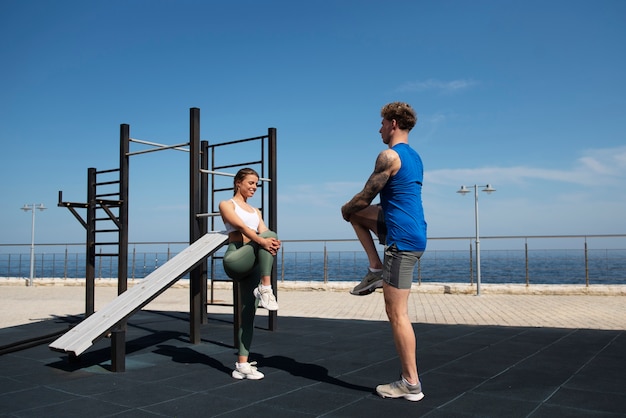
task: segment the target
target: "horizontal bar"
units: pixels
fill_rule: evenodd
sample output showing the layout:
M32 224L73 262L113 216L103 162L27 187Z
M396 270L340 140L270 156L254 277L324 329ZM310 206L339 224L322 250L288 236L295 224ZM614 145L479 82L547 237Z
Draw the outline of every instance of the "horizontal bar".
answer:
M114 172L118 172L121 170L118 168L116 169L111 169L99 171L96 171L96 174L101 174Z
M245 142L251 141L258 140L268 139L270 137L267 135L263 135L265 136L261 136L243 139L226 142L221 143L217 144L211 144L210 143L209 148L214 148L222 146L230 145Z
M262 160L258 160L256 161L250 161L236 164L222 165L214 165L213 168L216 169L232 168L237 167L243 167L260 165L264 162Z
M59 201L58 206L73 207L87 208L88 207L88 203L84 203L68 202L60 202Z
M201 213L196 215L196 217L200 218L204 218L220 216L221 215L219 212L215 212L213 213Z
M216 171L208 170L204 169L200 169L200 172L207 174L218 175L233 177L235 177L235 174L228 173ZM259 178L259 180L264 181L271 181L271 179L267 178Z
M107 185L115 184L119 184L120 182L120 180L114 180L112 181L111 181L95 183L96 186Z
M146 153L158 151L168 149L173 149L186 152L189 152L189 149L181 148L181 147L189 145L189 142L172 145L166 145L137 139L129 138L129 141L152 146L157 148L151 149L132 152L127 153L128 156Z
M118 206L122 204L124 202L121 200L112 200L100 199L96 199L96 202L102 205Z

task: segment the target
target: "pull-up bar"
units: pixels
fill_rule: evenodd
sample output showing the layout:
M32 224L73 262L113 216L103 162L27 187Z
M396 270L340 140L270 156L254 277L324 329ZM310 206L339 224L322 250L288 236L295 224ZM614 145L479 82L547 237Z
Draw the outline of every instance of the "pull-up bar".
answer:
M171 145L166 145L153 142L146 141L132 138L129 138L129 141L146 145L154 146L156 148L138 151L133 152L129 152L125 155L129 156L159 151L167 149L173 149L186 152L189 152L190 149L180 148L184 146L189 146L190 142Z
M200 169L200 172L206 174L219 175L231 177L235 177L236 175L231 173L221 172L212 170L204 169ZM211 213L200 213L195 216L198 218L205 218L216 217L222 215L218 212L215 212ZM271 182L271 179L267 178L259 178L260 181L264 181Z
M222 172L209 170L205 169L200 169L200 171L201 173L217 175L221 175L225 176L234 177L237 175L235 174ZM272 180L268 178L259 178L260 181L264 181L271 182Z

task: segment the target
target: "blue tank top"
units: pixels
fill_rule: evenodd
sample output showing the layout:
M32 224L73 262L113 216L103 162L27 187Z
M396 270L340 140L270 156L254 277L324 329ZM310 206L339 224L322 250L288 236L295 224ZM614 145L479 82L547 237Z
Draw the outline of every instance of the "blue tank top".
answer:
M401 162L401 167L397 173L391 177L380 193L381 204L387 229L386 246L396 244L398 251L424 251L426 247L427 235L427 226L424 216L421 195L423 176L423 165L419 154L406 143L396 144L392 149L399 155Z

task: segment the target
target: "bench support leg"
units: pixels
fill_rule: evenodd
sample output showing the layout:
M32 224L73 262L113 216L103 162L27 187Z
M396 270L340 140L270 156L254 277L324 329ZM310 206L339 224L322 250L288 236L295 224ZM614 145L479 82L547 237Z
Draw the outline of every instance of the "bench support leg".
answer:
M125 372L125 356L126 352L125 348L125 334L126 336L125 324L119 327L112 331L111 336L111 370L114 372Z

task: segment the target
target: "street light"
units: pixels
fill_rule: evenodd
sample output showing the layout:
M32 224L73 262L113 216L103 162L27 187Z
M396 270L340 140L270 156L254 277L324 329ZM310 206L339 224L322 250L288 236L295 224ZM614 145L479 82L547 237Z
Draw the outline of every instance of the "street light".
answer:
M35 240L35 209L39 209L41 211L47 209L43 204L39 204L39 206L34 205L36 204L28 205L26 204L20 209L26 212L28 211L32 211L31 236L30 259L30 271L29 286L33 286L34 270L34 262L35 256L34 258Z
M481 274L480 250L479 227L478 195L478 187L483 187L482 191L489 194L496 191L490 184L484 186L480 186L474 185L469 188L473 187L474 191L475 203L475 241L476 261L477 283L477 296L480 296ZM464 195L470 192L470 189L463 184L460 189L456 192Z

